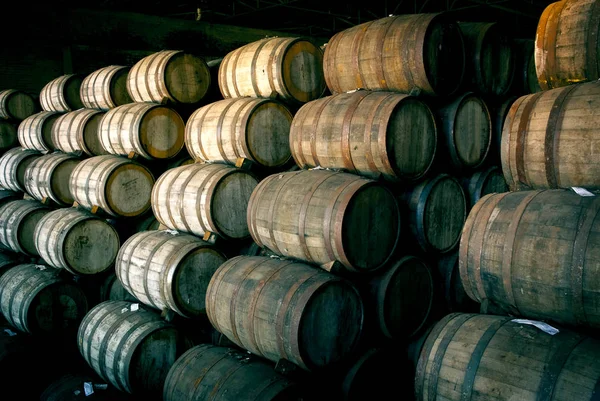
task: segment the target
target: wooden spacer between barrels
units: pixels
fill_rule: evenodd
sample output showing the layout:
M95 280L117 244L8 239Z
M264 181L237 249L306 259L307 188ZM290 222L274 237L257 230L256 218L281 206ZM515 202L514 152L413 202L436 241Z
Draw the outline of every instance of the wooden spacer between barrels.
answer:
M218 235L212 232L205 232L204 237L203 235L203 240L209 243L214 245L218 240Z
M102 213L102 209L99 206L95 205L90 209L90 212L93 214L100 214Z
M76 201L74 201L72 207L74 208L78 208L80 206L78 202Z
M345 268L342 263L336 260L320 265L320 268L324 270L333 274L337 274L341 273L345 271Z
M255 163L251 160L246 158L239 157L241 158L237 158L235 165L238 168L245 170L251 170L254 164Z
M136 160L140 157L139 156L136 152L132 151L128 153L127 158L131 160Z
M50 199L47 197L43 197L41 201L41 203L45 205L49 205L50 203Z
M172 322L175 317L175 312L167 308L163 308L161 312L161 318L167 322Z

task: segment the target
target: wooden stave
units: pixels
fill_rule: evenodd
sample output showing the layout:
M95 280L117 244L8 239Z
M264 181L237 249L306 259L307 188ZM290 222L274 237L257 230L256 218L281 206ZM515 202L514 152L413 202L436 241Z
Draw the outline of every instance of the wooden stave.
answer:
M0 215L8 214L8 217L0 219L0 242L13 251L30 256L39 256L35 253L28 252L23 245L19 243L19 230L24 221L30 213L34 213L40 211L50 212L50 208L36 201L30 200L18 200L7 203L0 207ZM32 244L34 243L32 237Z
M9 189L18 192L25 192L24 182L19 181L19 168L22 162L26 166L34 161L28 159L37 158L41 156L40 152L19 147L10 150L0 157L0 186L6 189Z
M126 89L122 92L130 100L125 103L121 103L114 98L113 93L116 81L121 75L127 76L130 66L111 65L97 70L88 75L83 79L80 91L82 102L85 108L94 109L98 109L104 111L117 107L121 105L133 102ZM100 84L97 83L98 79L101 79Z
M21 146L25 149L37 150L42 153L48 153L57 149L52 141L51 143L51 134L49 139L50 141L46 141L43 136L43 131L46 124L52 119L52 125L54 125L57 118L63 114L61 112L51 111L42 111L27 118L20 123L18 129L18 136ZM34 135L30 135L33 130Z
M15 89L8 89L0 91L0 118L12 120L21 121L25 119L31 115L36 111L36 105L33 97L26 93L22 91ZM12 114L8 109L8 105L9 99L15 95L18 96L22 96L29 99L30 105L29 110L23 112L19 111L19 114Z
M96 156L85 143L85 130L86 126L92 118L105 113L100 110L84 108L65 113L58 118L52 128L52 140L55 148L65 153L79 154L84 153L89 156ZM76 124L74 128L72 124Z
M35 199L42 202L48 199L60 206L72 206L73 199L66 200L60 198L52 191L53 175L56 169L64 162L72 160L79 160L76 156L60 153L53 153L39 157L26 168L25 173L25 189L28 194Z
M41 108L45 111L67 112L83 108L79 94L82 77L78 74L65 74L50 81L40 90L40 102ZM73 99L65 99L65 87L73 83L68 81L75 81L75 85L80 87L77 90L77 97ZM53 99L54 96L57 99Z

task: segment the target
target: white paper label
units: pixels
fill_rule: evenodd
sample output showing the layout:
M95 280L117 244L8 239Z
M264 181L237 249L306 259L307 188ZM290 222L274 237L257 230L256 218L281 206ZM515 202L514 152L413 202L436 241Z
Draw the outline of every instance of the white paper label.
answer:
M174 230L164 230L167 232L172 235L178 235L179 233L178 231Z
M579 195L583 197L589 197L594 196L596 195L589 191L584 188L578 187L572 187L573 191L577 193Z
M137 303L135 303L131 305L130 309L133 313L133 311L137 311L139 308L139 304Z
M18 334L14 332L7 328L3 330L10 336L15 336Z
M121 313L125 313L129 311L130 310L126 307L122 309L121 312Z
M84 382L84 392L86 397L92 395L94 392L93 386L91 382Z
M559 333L559 330L547 324L542 322L525 319L513 319L512 322L523 324L532 325L545 332L548 334L553 335Z

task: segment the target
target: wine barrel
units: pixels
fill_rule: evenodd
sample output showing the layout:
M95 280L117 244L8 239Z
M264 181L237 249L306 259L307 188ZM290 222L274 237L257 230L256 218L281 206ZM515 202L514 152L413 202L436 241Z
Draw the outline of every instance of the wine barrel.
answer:
M539 191L524 191L485 195L471 211L465 224L460 249L460 273L465 290L470 297L480 303L487 299L503 309L514 314L536 319L550 319L563 324L600 327L600 296L595 290L600 282L600 259L595 257L600 241L593 233L600 230L600 222L595 220L600 208L600 200L596 197L582 197L569 190L543 190Z
M52 142L56 148L66 153L84 153L89 156L95 156L109 154L101 144L100 135L100 124L105 113L99 110L89 109L81 109L70 112L64 114L57 119L52 129Z
M127 91L127 80L130 67L126 66L110 65L99 69L86 76L81 83L80 92L81 100L85 108L102 110L106 111L115 107L130 103L133 101Z
M512 321L510 317L455 313L446 316L436 324L423 345L417 364L415 382L416 401L439 400L458 401L470 399L518 400L523 401L545 400L552 401L566 400L591 401L597 397L597 383L600 378L600 342L593 338L567 330L561 329L554 335L544 331L551 329L536 321L524 322Z
M461 312L478 313L480 309L480 304L472 300L465 291L460 277L458 251L459 250L443 255L436 260L437 277L439 286L437 292L440 296L439 303L442 311L447 313L456 312Z
M206 63L202 58L187 52L174 50L164 50L152 54L141 59L129 70L127 81L127 90L134 102L153 102L160 103L165 99L175 103L197 103L204 97L211 85L211 78L209 69Z
M41 156L40 152L20 147L16 147L11 149L1 156L0 157L0 187L19 192L25 192L25 172L28 166Z
M22 91L14 89L0 90L0 118L21 121L32 115L36 112L37 106L33 97L30 95Z
M453 170L458 171L473 170L478 168L485 162L492 143L492 122L489 109L485 101L479 96L472 92L465 92L458 96L445 99L434 107L440 122L440 137L441 141L440 152L444 160L448 162Z
M239 98L221 100L198 109L189 117L185 130L185 142L190 155L197 161L214 161L235 164L238 158L246 158L264 167L281 167L291 159L289 139L291 125L293 116L286 106L274 99Z
M513 83L514 92L519 95L523 95L540 92L542 90L539 83L536 71L534 45L535 41L532 39L513 39L513 44L512 44L515 57L515 75Z
M295 114L290 133L291 151L297 165L303 168L320 166L326 168L343 169L348 172L362 175L371 178L383 177L393 181L414 181L424 176L432 165L436 151L437 132L435 118L428 105L415 97L390 92L358 91L357 92L334 95L307 103Z
M461 183L465 192L469 199L469 210L484 196L488 194L508 192L508 187L505 181L501 168L497 166L492 166L484 170L480 170L467 177L462 178Z
M171 367L180 355L189 348L184 337L177 328L164 320L157 314L136 303L121 301L105 301L92 308L81 321L77 337L79 350L84 359L100 377L122 391L140 396L161 393L165 379Z
M287 360L306 370L319 369L341 361L353 352L362 331L363 307L359 293L351 283L331 274L302 263L263 257L245 257L239 256L225 261L213 276L208 287L206 299L207 315L212 325L240 347L271 361Z
M36 225L34 233L36 250L46 263L56 268L63 268L75 275L89 275L101 273L112 267L119 250L120 242L119 237L115 229L104 220L87 212L73 208L64 208L47 213Z
M521 97L514 102L505 120L502 138L501 154L502 168L507 183L512 190L531 189L583 187L593 189L600 189L600 154L594 150L600 143L600 138L597 134L600 123L600 110L594 103L600 101L600 82L590 82L555 89Z
M56 78L47 83L41 90L39 99L41 107L44 111L49 111L66 112L80 109L84 107L80 95L80 89L83 77L78 74L67 74Z
M9 202L0 207L0 243L6 246L13 251L22 253L29 256L39 256L35 246L35 240L34 231L37 224L45 214L50 213L50 208L34 200L19 200Z
M169 170L159 177L152 190L152 210L157 220L162 224L172 229L190 233L201 237L208 233L214 233L228 239L243 239L249 236L248 225L246 219L247 210L250 197L259 180L250 172L222 164L207 164L195 163Z
M272 37L259 40L240 47L226 55L220 64L218 82L220 90L224 98L234 98L247 96L262 98L277 98L285 102L296 104L302 104L318 98L323 94L326 85L323 75L323 52L311 42L303 38L285 37Z
M108 155L90 157L80 162L71 174L70 185L72 195L77 203L87 209L94 211L95 208L100 208L109 215L117 217L130 217L140 215L150 209L150 199L154 182L154 177L146 167L138 163L120 156Z
M21 331L33 334L54 334L76 330L87 311L88 305L85 295L74 281L62 279L60 271L44 265L22 264L12 268L0 277L0 308L4 316L11 325Z
M16 124L12 121L0 120L0 154L1 154L10 149L19 146L18 133L18 128Z
M54 202L57 206L71 206L74 200L69 187L69 181L71 173L81 160L75 156L69 155L62 153L52 153L40 157L34 160L25 170L25 189L27 193L35 199L44 202L47 200Z
M213 401L275 401L279 400L294 401L299 401L303 400L299 386L275 371L272 366L260 359L232 349L205 344L200 344L186 351L174 364L166 379L163 394L163 401L200 401L209 399Z
M63 113L52 111L42 111L25 119L19 124L17 133L19 142L23 148L28 149L36 150L43 153L47 153L56 149L52 135L53 127L57 120Z
M100 294L99 296L100 302L109 301L123 301L138 302L138 300L125 289L115 273L111 272L103 281L100 287Z
M67 373L51 383L40 395L39 401L128 401L130 396L111 387L96 378L89 375Z
M127 240L119 250L115 264L116 274L125 289L143 303L160 310L169 309L185 317L197 317L205 314L206 289L211 278L219 266L227 260L226 256L212 245L192 235L153 230L135 234Z
M549 4L542 13L538 22L535 43L535 64L539 83L542 90L547 90L587 81L597 81L600 77L600 41L598 37L598 27L600 19L600 3L596 0L563 0Z
M455 22L447 19L439 14L419 14L394 16L378 19L351 27L333 35L326 46L323 63L324 74L327 86L334 94L350 91L358 88L406 93L421 93L430 95L449 96L461 87L465 68L465 52L462 36L459 28Z

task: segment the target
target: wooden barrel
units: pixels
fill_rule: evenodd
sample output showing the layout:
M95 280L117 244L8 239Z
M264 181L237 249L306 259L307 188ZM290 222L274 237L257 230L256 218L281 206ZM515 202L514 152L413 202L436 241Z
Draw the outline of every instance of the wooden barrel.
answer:
M600 41L598 37L598 26L600 22L600 3L596 0L563 0L549 4L543 12L538 22L535 43L535 64L539 83L542 90L546 90L588 81L597 81L600 77Z
M248 209L248 224L252 238L260 247L269 249L277 254L317 264L327 269L329 264L336 261L350 272L365 272L374 270L385 264L396 248L400 232L400 213L396 199L386 187L375 181L351 174L326 170L305 170L272 175L261 181L252 194Z
M87 212L73 208L64 208L47 213L36 225L34 233L36 248L46 263L56 268L63 268L75 275L89 275L101 273L112 267L119 250L120 240L116 230L104 220Z
M73 373L67 373L54 381L40 394L39 401L124 401L131 400L129 395L119 391L93 376ZM71 371L76 371L71 368Z
M500 96L506 94L512 86L515 72L515 58L508 34L498 22L460 22L459 26L464 39L467 62L466 67L466 74L467 80L465 87L477 93L493 96Z
M539 83L536 71L534 48L535 39L514 39L512 44L515 57L515 74L513 84L513 92L519 95L524 95L538 92L542 90Z
M331 274L302 263L263 257L245 257L239 256L225 261L213 276L208 287L206 301L208 319L214 327L243 349L275 362L285 359L306 370L319 369L341 361L353 352L362 331L363 307L359 293L351 283Z
M184 146L184 139L185 125L181 117L175 110L161 105L149 103L131 103L109 110L100 122L99 129L100 144L108 153L127 156L132 152L148 160L157 159L168 159L177 155Z
M218 101L198 109L190 116L185 129L185 142L190 155L197 161L214 161L235 164L238 158L246 158L264 167L281 167L291 159L289 139L291 125L293 116L286 106L274 99L239 98Z
M582 187L593 189L600 189L600 154L594 150L600 143L600 138L597 134L600 123L600 109L595 106L595 102L600 101L600 82L590 82L537 93L521 97L514 102L505 120L502 138L501 154L502 168L507 183L512 190L529 189Z
M29 256L39 256L35 244L35 240L34 231L37 224L42 217L50 211L50 208L34 200L18 200L7 203L0 207L0 242L15 252L19 252Z
M208 344L201 344L192 348L182 355L174 364L166 379L163 394L163 401L199 401L203 400L222 401L234 400L239 401L275 401L279 400L298 401L303 400L299 386L276 372L273 367L261 359L233 349L215 346Z
M143 165L123 157L111 155L104 155L89 158L80 162L71 174L70 185L72 196L78 204L89 210L100 208L109 215L117 217L130 217L140 215L150 209L150 199L155 180L150 171Z
M0 90L0 118L21 121L34 114L37 110L37 106L33 97L30 95L22 91L14 89Z
M97 109L105 111L129 103L133 101L127 91L127 80L130 67L126 66L110 65L99 69L86 76L81 83L80 92L80 96L84 107L91 109Z
M53 128L58 118L62 116L62 113L53 111L42 111L27 118L20 123L18 129L18 139L22 147L26 149L30 149L45 153L52 151L56 149L52 136Z
M152 54L139 60L129 71L127 81L127 90L134 102L155 102L160 103L165 99L175 103L197 103L204 97L211 85L211 77L209 69L206 63L202 58L187 52L174 50L164 50Z
M285 37L272 37L259 40L240 47L226 55L219 66L219 77L218 82L220 90L224 98L232 98L248 96L262 98L277 98L288 103L299 104L305 103L318 98L323 94L326 85L323 75L323 52L311 42L303 38Z
M489 109L485 101L478 95L472 92L465 92L456 97L445 99L434 107L440 122L440 140L441 144L439 152L442 158L449 163L454 171L473 170L481 166L485 161L492 143L492 122Z
M540 322L513 322L511 317L456 313L448 315L436 324L422 347L416 368L415 393L416 401L437 400L459 401L468 399L521 400L564 400L593 401L597 396L597 383L600 378L600 342L593 338L563 329L552 336Z
M66 153L84 153L89 156L95 156L108 154L101 142L100 135L100 125L105 113L99 110L85 108L63 114L58 118L52 129L52 142L56 148Z
M36 159L29 165L25 171L25 191L34 198L42 202L51 201L60 206L71 206L74 200L69 187L69 181L71 173L81 160L75 156L69 155L62 153L52 153L40 157Z
M41 156L40 152L20 147L16 147L11 149L1 156L0 157L0 187L20 192L25 192L25 172L28 166Z
M414 14L382 18L354 26L337 33L330 39L325 49L323 68L328 88L335 94L350 91L358 88L409 93L448 96L457 91L462 83L465 66L465 51L461 33L456 23L443 17L442 14Z
M582 197L569 190L546 190L542 191L523 191L487 195L478 202L471 212L465 224L460 247L460 273L465 290L470 297L480 303L486 299L514 314L537 319L550 319L563 324L600 327L600 298L595 289L600 281L600 259L595 257L600 241L594 233L600 230L600 221L595 221L600 205L598 197Z
M18 135L18 128L16 124L12 121L0 120L0 154L1 154L10 149L19 146Z
M488 194L508 192L508 187L505 181L501 168L497 166L492 166L483 170L479 170L467 177L462 178L461 183L465 192L469 199L469 209L473 207L482 197Z
M203 237L206 233L214 233L229 239L243 239L249 236L248 225L246 219L248 205L252 192L258 184L258 180L251 172L222 164L207 164L196 163L169 170L159 177L152 190L152 209L157 221L172 229L190 233Z
M100 302L109 301L107 300L116 301L123 301L138 302L138 300L125 289L122 284L117 277L116 273L111 272L103 281L100 287L100 294L99 296Z
M125 289L143 303L160 310L169 309L185 317L197 317L206 313L205 297L209 281L219 266L227 260L226 256L214 246L192 235L174 232L153 230L138 233L129 238L120 249L115 264L116 274Z
M439 303L444 314L452 312L462 312L477 313L480 309L480 304L472 300L465 291L460 277L459 266L458 249L456 251L443 255L436 260L437 277L439 284Z
M81 321L78 333L78 346L82 356L98 375L121 391L138 395L158 394L162 392L164 382L169 370L179 356L189 348L183 336L176 327L168 323L157 314L136 303L121 301L105 301L92 308Z
M429 253L442 254L453 250L459 243L462 228L467 217L467 198L459 181L453 176L446 174L439 174L420 183L405 191L400 197L413 239L424 252Z
M29 264L23 264L14 267L0 277L0 308L4 316L10 324L21 331L33 334L52 334L76 330L87 311L88 305L85 295L75 282L61 277L60 271L48 266Z
M400 180L407 181L417 180L427 173L433 162L436 151L437 132L435 118L428 105L412 96L389 92L357 91L357 92L334 95L307 103L295 114L290 133L291 151L297 165L303 168L318 167L339 169L373 178L382 176L386 179L396 181Z
M49 82L41 89L40 96L40 102L41 108L45 111L49 111L66 112L80 109L84 107L80 94L80 89L83 77L78 74L66 74L54 79Z

